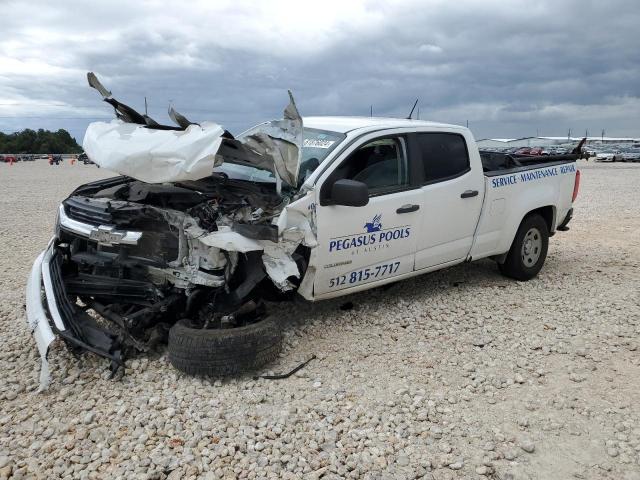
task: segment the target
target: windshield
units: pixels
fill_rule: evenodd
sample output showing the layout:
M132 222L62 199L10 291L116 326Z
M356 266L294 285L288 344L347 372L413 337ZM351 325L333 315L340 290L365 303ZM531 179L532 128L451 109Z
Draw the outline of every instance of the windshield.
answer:
M338 145L346 136L341 133L323 130L308 128L304 128L303 133L303 144L300 168L298 178L298 186L300 186L308 177ZM214 172L222 173L233 179L267 183L275 183L275 176L272 172L256 168L251 166L240 165L227 162L214 169ZM243 133L240 137L254 133L261 126L258 126L248 131Z

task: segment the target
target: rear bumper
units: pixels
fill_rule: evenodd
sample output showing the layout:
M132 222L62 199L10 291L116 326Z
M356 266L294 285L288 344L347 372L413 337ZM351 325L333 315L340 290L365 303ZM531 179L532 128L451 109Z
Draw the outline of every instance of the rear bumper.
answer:
M112 363L112 369L116 369L122 362L119 342L116 336L99 327L89 315L70 301L66 293L61 272L62 259L56 248L57 239L53 237L46 250L41 253L34 262L27 284L26 293L26 314L28 324L36 342L41 358L40 391L48 386L50 379L48 364L48 355L49 347L58 334L68 343L110 359Z
M565 232L563 231L568 231L569 229L568 225L572 218L573 214L573 208L570 208L561 224L557 227L557 230L560 231Z

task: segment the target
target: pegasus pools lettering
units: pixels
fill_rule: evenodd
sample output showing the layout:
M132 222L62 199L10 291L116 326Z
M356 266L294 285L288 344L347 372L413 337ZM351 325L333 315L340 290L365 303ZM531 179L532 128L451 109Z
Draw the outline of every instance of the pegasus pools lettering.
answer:
M543 178L565 174L575 172L575 164L571 164L569 165L563 165L559 167L552 167L531 171L527 171L515 174L493 178L491 182L492 188L497 188L509 185L537 180Z
M364 228L367 233L349 235L344 237L332 238L329 243L329 252L353 249L361 247L367 247L364 251L366 252L388 247L389 242L396 240L407 238L411 235L411 226L403 226L387 229L383 229L381 221L381 214L377 214L370 222L365 223Z
M329 252L344 250L366 246L386 247L386 243L396 240L410 237L410 226L398 227L400 228L391 229L374 233L331 239L329 245Z

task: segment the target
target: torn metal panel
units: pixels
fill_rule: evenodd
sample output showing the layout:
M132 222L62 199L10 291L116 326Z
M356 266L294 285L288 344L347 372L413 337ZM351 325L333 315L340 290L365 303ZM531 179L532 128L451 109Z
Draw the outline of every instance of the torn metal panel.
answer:
M222 163L222 158L215 156L223 140L224 129L220 125L206 122L201 125L190 125L184 130L154 130L141 125L115 120L109 123L101 122L93 122L88 126L83 142L83 146L89 158L101 167L149 183L159 183L201 179L211 175L214 168Z
M224 227L225 229L210 233L197 239L206 246L215 247L227 251L234 251L244 253L252 251L258 251L262 250L262 246L258 241L250 239L236 232L229 230L225 230L229 227Z
M297 185L303 142L303 120L299 113L291 92L289 91L290 102L284 111L284 118L280 120L274 120L261 125L248 135L240 139L246 146L257 152L264 158L270 159L271 167L275 175L288 185L296 187Z
M303 232L300 241L304 246L313 247L317 246L317 241L314 224L315 209L314 202L314 197L312 192L308 192L307 194L290 204L283 210L278 218L277 222L279 230L283 232L283 236L292 236L294 231Z
M171 105L168 111L169 117L179 126L183 129L187 129L191 125L199 125L194 122L192 122L185 117L174 109Z
M161 125L146 114L146 97L145 100L145 115L141 114L131 107L118 101L112 97L112 93L104 87L93 72L88 72L87 77L89 85L100 93L106 103L109 103L115 110L116 117L124 122L143 125L160 130L178 130L186 128L181 126L177 127Z
M256 224L256 225L240 223L233 223L232 230L248 238L255 240L268 240L272 242L278 242L279 233L277 225L267 224Z
M264 252L262 256L262 260L267 274L275 285L281 290L286 291L293 289L295 287L288 280L289 277L300 278L300 273L298 267L291 255L275 244L273 246L269 245L265 245Z
M34 336L41 359L40 382L38 391L43 391L50 385L50 376L48 360L48 355L49 347L55 338L43 306L42 297L42 263L44 258L50 247L43 251L37 258L34 263L27 283L26 292L26 314L29 327Z
M299 243L310 248L310 253L307 266L300 284L296 291L304 298L308 300L313 300L313 288L317 262L317 239L315 223L315 196L313 190L308 190L306 194L291 203L281 214L278 220L279 227L283 232L283 238L287 235L291 236L296 235L302 235Z
M303 122L290 91L288 92L290 101L284 111L284 119L264 123L242 140L235 140L231 134L215 123L206 122L199 124L191 121L179 113L171 106L167 114L179 127L161 125L149 117L114 99L111 92L104 87L93 73L89 72L87 76L89 85L100 93L105 101L114 107L118 121L109 123L97 122L90 124L85 134L83 146L88 157L99 166L149 183L159 183L201 179L212 174L213 168L225 161L251 166L273 172L276 178L277 190L281 191L281 182L296 188L303 142Z

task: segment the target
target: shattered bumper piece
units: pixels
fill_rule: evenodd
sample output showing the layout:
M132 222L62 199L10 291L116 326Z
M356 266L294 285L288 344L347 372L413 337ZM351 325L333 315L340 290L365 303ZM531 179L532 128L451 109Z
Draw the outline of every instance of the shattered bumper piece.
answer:
M50 376L48 362L48 355L49 347L55 338L46 313L44 308L42 294L42 267L44 256L50 256L50 249L48 248L39 255L35 261L31 270L27 284L26 291L26 312L28 324L36 342L41 359L40 384L39 391L46 389L50 382Z
M48 356L49 348L57 334L70 344L111 360L111 368L114 372L123 362L120 349L120 343L117 336L101 328L92 317L80 309L68 299L61 273L61 257L55 246L55 239L51 240L46 250L39 255L32 268L27 285L26 294L26 307L27 321L34 337L41 357L40 391L46 389L50 382Z

